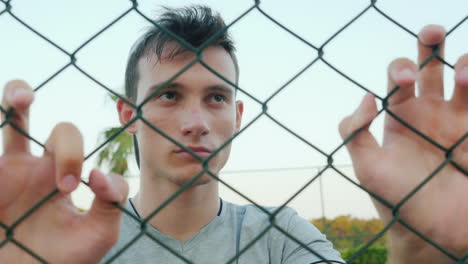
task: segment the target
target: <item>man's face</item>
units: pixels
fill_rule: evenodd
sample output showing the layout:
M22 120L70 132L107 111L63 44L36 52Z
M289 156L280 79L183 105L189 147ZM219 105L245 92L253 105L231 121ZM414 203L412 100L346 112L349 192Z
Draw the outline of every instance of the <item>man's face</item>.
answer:
M240 126L243 107L242 102L235 101L235 89L227 83L206 69L200 64L196 63L167 86L155 94L143 107L143 116L147 121L160 129L179 143L189 148L201 157L206 158L237 132ZM202 170L202 164L192 156L139 120L134 127L139 142L142 174L160 180L165 180L180 185L190 180ZM143 57L139 63L139 75L137 104L139 104L148 97L159 87L169 79L176 74L194 58L193 53L187 52L170 59L162 59L158 62L156 56ZM236 73L233 60L225 50L219 47L209 47L203 51L203 61L231 82L235 83ZM226 146L209 161L209 169L216 174L220 171L227 161L230 150L230 145ZM209 182L211 177L207 173L196 182L200 184Z

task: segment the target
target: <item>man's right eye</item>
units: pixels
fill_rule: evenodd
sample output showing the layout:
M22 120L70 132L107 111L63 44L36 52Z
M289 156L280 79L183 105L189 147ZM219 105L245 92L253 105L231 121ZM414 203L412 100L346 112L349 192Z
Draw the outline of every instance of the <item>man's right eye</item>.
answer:
M160 99L164 101L175 101L177 96L176 97L176 93L172 92L165 92L160 95L159 94L159 99Z

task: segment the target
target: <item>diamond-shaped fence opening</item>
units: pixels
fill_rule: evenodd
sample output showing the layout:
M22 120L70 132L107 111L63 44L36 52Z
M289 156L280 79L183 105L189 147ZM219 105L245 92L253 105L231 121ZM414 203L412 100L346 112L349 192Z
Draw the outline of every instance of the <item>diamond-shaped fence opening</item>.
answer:
M251 203L264 213L269 222L231 256L227 263L235 263L259 240L263 239L268 232L279 232L325 262L332 263L289 232L277 222L280 213L307 189L311 186L318 186L325 174L334 173L363 193L370 195L373 199L387 207L393 212L393 219L376 234L363 234L365 243L347 260L351 263L384 235L389 228L398 223L404 226L455 261L466 261L466 257L460 258L436 243L400 216L400 209L405 205L447 166L451 165L466 175L466 170L458 161L453 159L453 154L468 135L468 133L454 144L446 147L445 142L438 142L419 130L410 123L388 108L388 101L399 91L400 87L396 87L387 95L378 94L375 87L369 87L350 74L329 55L328 48L339 41L346 34L350 34L355 23L371 12L382 20L398 29L400 33L417 41L417 34L379 6L378 0L369 1L338 28L333 27L328 37L323 38L323 33L319 41L304 38L285 22L281 22L258 1L251 1L225 28L218 32L199 47L194 47L178 36L152 21L149 15L139 8L138 1L134 0L126 2L128 6L117 13L107 22L101 22L93 33L87 34L77 47L70 48L57 44L62 42L37 29L35 25L15 12L15 3L20 1L0 0L0 19L7 19L26 32L35 36L41 42L46 44L67 60L52 72L48 71L47 77L32 88L37 92L40 88L42 93L48 93L47 86L69 69L73 69L94 84L97 88L123 100L137 110L137 116L103 142L86 154L85 161L90 158L134 122L141 121L157 133L194 156L203 166L202 170L144 219L140 219L120 205L115 205L132 218L141 226L141 232L136 234L125 246L117 251L106 263L111 263L141 239L150 239L179 258L182 263L194 263L152 235L147 228L150 220L201 177L207 174L227 189ZM363 128L359 129L345 140L333 143L325 148L297 132L293 125L287 125L288 121L277 118L274 112L271 107L283 96L288 99L294 100L293 84L312 72L315 68L324 68L349 84L348 89L353 89L374 94L379 104L379 115L387 114L445 155L446 159L435 168L402 199L394 203L386 200L357 182L345 172L346 168L337 164L336 160L342 160L338 153L343 150L345 144L358 135ZM262 110L253 114L251 119L243 125L242 129L205 159L200 157L143 117L143 106L166 85L192 67L195 63L199 63L215 75L236 88L240 95L248 98L257 104ZM249 195L244 194L241 188L236 188L226 180L209 170L208 162L232 142L252 129L259 120L267 120L278 129L306 147L322 159L318 168L297 188L275 210L267 210ZM180 45L196 54L195 58L184 67L161 87L155 90L140 104L133 103L105 84L90 68L79 64L80 58L111 31L130 16L137 16L168 34ZM231 82L204 62L202 51L209 46L215 37L226 30L231 30L253 13L288 37L301 44L306 51L302 65L276 87L268 87L268 96L256 96L257 92L251 92L244 81L237 85ZM6 244L13 244L43 264L48 262L15 238L15 228L57 195L59 190L53 190L10 225L0 222L1 232L5 232L5 239L0 242L0 251ZM1 127L10 126L45 149L41 142L11 122L11 117L15 110L0 108L6 118ZM421 70L432 60L440 60L448 67L453 69L455 61L445 61L439 54L439 47L435 46L432 54L419 66ZM464 15L447 29L447 39L465 23L468 16ZM287 58L287 52L276 47L278 53ZM312 87L309 89L326 89L326 83L321 87ZM275 65L279 68L287 68L289 65ZM257 28L258 34L261 40L261 29ZM363 70L370 70L365 67L357 67ZM333 111L333 109L324 109L324 111ZM320 9L318 4L313 8Z

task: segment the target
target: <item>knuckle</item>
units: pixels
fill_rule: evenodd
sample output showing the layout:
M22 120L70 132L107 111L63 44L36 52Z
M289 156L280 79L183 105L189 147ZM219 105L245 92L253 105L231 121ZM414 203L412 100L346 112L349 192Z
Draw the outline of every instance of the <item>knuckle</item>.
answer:
M63 154L58 157L58 160L60 164L60 166L62 166L69 169L69 170L73 170L80 166L83 162L83 156L77 154L77 153L70 152L68 153L61 153Z
M342 138L343 139L344 139L348 136L350 128L349 130L349 128L351 121L352 116L347 116L340 122L339 127L339 132Z

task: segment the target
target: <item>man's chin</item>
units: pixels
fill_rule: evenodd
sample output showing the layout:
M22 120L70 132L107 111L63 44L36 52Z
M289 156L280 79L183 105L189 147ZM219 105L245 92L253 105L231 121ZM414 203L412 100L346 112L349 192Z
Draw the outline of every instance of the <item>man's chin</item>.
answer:
M182 187L183 186L190 183L192 181L191 186L196 186L208 184L214 180L208 173L206 173L200 176L198 174L192 175L185 177L176 177L172 179L172 182ZM195 181L194 178L197 178Z

